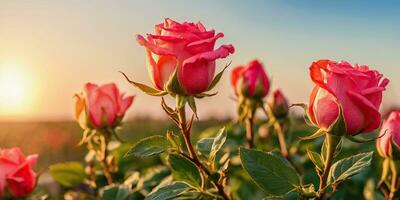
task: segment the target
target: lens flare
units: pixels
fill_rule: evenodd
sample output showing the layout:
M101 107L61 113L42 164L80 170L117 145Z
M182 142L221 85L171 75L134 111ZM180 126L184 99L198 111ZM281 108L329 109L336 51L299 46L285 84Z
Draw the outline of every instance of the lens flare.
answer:
M13 64L14 65L7 64L9 65L1 65L0 68L0 115L11 115L15 114L20 113L27 110L28 106L30 98L30 90L31 84L26 73L23 69L23 67Z

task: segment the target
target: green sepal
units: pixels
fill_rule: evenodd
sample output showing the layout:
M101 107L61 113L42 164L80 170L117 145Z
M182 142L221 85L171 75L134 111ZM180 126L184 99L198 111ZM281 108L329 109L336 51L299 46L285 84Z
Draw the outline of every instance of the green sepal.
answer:
M385 183L385 181L389 174L390 168L390 160L389 158L385 158L382 164L382 174L380 180L377 185L380 186L384 181Z
M320 129L311 135L310 136L300 137L301 140L309 140L317 138L323 136L326 132L326 130L322 129Z
M208 91L212 90L220 80L223 74L226 69L231 63L230 61L223 69L222 71L218 73L212 81L210 85L207 90Z
M141 83L135 82L129 79L127 75L125 73L121 72L120 72L126 79L129 83L136 87L147 94L153 96L163 96L169 93L165 92L167 91L162 91L149 86Z
M193 112L196 118L198 119L197 110L196 104L195 102L195 98L191 96L187 98L187 101L189 106Z
M164 90L166 91L173 96L178 95L187 95L185 91L182 87L180 83L179 82L177 72L177 68L172 75L171 74L168 80L164 86Z
M216 93L209 93L211 94L207 93L202 93L194 95L195 97L200 99L206 97L210 97L214 96L218 94L218 92L214 92Z
M337 119L331 125L328 129L328 133L337 136L343 136L347 134L347 129L344 116L342 107L338 104L339 112Z
M360 137L356 138L355 136L348 135L344 136L349 140L356 143L366 143L376 141L377 138L380 138L378 137L376 137L368 139Z

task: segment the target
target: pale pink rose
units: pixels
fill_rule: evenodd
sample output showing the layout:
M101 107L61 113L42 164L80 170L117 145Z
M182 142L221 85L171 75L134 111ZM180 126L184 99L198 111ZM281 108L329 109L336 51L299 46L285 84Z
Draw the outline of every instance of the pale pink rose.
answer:
M36 185L36 173L31 169L35 166L38 156L39 155L32 155L25 157L21 150L17 147L7 149L0 149L0 196L4 195L5 190L6 186L14 197L22 197L27 195L33 191Z
M238 66L234 68L231 74L231 85L234 91L237 96L242 95L246 97L255 98L263 98L268 94L270 85L268 78L265 72L261 63L257 60L253 60L246 66Z
M78 120L82 128L96 128L113 127L117 126L122 119L126 112L133 102L134 96L130 96L124 97L124 93L122 95L117 87L114 83L107 84L100 86L90 83L86 83L84 93L76 95L75 114L76 119Z
M155 34L147 34L146 38L137 34L137 42L146 48L147 56L148 70L153 83L158 90L163 90L166 83L175 70L177 70L178 82L187 95L195 95L207 91L214 77L216 64L215 61L220 58L224 58L233 53L235 48L231 45L223 45L216 49L214 49L215 44L218 39L224 36L221 32L216 34L214 30L206 30L202 23L193 23L189 22L179 23L166 17L165 22L155 25Z
M310 69L310 74L311 78L316 85L313 90L310 96L309 111L309 115L312 122L316 124L321 128L329 128L334 121L338 118L339 110L339 106L343 108L343 113L348 135L355 135L361 133L370 132L378 128L380 124L381 118L379 110L382 100L382 94L390 80L385 78L377 71L371 70L365 65L360 66L358 65L353 66L347 62L343 61L338 63L330 60L320 60L312 63Z
M400 111L392 111L389 116L384 122L382 126L379 134L379 138L377 140L377 144L376 142L378 153L383 157L391 157L392 155L392 148L396 148L399 149L400 147ZM396 145L393 147L392 143Z

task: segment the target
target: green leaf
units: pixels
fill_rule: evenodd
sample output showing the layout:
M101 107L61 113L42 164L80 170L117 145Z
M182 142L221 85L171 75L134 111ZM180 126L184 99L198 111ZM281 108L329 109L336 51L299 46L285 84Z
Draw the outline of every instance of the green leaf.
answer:
M218 152L222 147L225 143L226 142L227 134L225 130L225 128L222 128L214 139L212 145L210 153L209 158L212 162L214 161L216 156Z
M196 104L195 102L195 98L193 97L189 97L188 100L188 104L190 108L191 108L197 119L198 119L197 110Z
M104 188L103 193L103 200L126 200L130 194L130 188L127 186L121 185L119 186L112 186Z
M345 180L358 173L363 169L370 165L372 158L373 152L369 152L367 153L363 153L352 156L338 161L334 164L332 166L330 170L329 178L328 184L335 184L340 183Z
M55 164L51 166L50 165L49 172L53 179L62 185L66 187L74 187L83 182L83 181L86 176L84 168L80 163L76 162L67 162L63 163Z
M163 96L169 93L165 92L167 91L161 91L152 87L146 85L141 83L135 82L129 79L127 75L125 73L121 72L120 72L126 79L129 83L136 87L147 94L153 96Z
M137 143L127 152L125 156L129 156L133 155L139 157L147 157L155 155L162 153L167 150L170 146L170 144L166 137L158 135L154 136L151 136L141 140Z
M203 181L199 170L193 162L186 158L181 155L175 153L171 153L173 154L170 154L168 160L171 166L174 179L180 181L184 181L191 185L195 187L201 187Z
M317 153L313 151L309 150L307 150L307 154L309 158L317 168L320 171L322 171L323 167L323 162L321 156Z
M222 71L217 74L211 83L207 90L208 91L212 90L220 80L224 72L231 63L228 63L223 69Z
M283 195L296 188L300 186L300 180L299 176L293 166L291 166L289 162L279 155L259 151L240 148L239 151L241 161L244 168L256 184L268 193L275 195Z
M156 190L151 192L145 199L146 200L168 200L176 198L194 189L189 186L189 185L183 182L172 182L171 184L167 185Z
M340 140L337 145L335 149L334 155L334 159L336 157L340 154L342 147L342 140L340 136L331 136L333 137L340 138ZM323 144L321 148L321 157L323 162L324 162L326 158L325 158L327 153L326 150L327 152L326 145L326 139L323 143Z
M208 158L211 151L212 146L214 141L214 138L203 138L198 141L196 145L197 149L200 153L202 155L207 158Z

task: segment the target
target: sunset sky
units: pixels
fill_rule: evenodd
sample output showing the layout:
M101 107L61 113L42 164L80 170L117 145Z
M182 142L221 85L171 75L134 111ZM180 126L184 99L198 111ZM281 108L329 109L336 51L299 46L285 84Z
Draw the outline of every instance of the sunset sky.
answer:
M265 68L272 81L272 88L280 87L292 103L306 102L312 86L308 73L308 68L311 62L318 59L327 58L335 60L347 60L351 63L366 64L384 74L391 82L385 95L384 106L400 105L400 1L391 0L385 1L344 0L334 1L300 1L296 0L282 1L235 1L231 0L219 1L156 0L130 1L84 1L80 0L28 1L0 0L0 121L11 120L57 120L72 119L73 101L73 94L80 91L85 82L103 83L116 82L127 94L137 94L133 107L128 111L128 117L142 116L163 117L159 104L160 98L149 97L129 85L117 71L125 71L132 79L150 84L145 65L145 53L143 48L135 42L135 34L153 33L154 24L162 22L166 16L179 21L201 21L208 29L213 28L225 34L218 44L232 43L236 49L235 54L219 62L219 70L227 62L232 61L232 66L247 63L250 59L258 58L265 64ZM235 104L230 98L232 92L229 86L229 73L226 73L217 89L219 95L201 101L198 105L200 117L235 115Z

